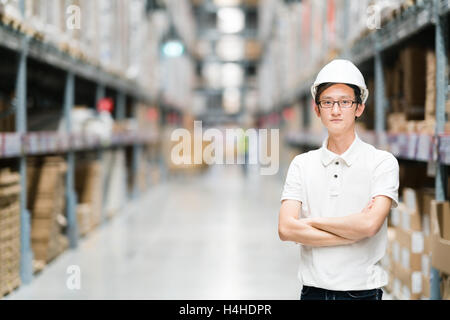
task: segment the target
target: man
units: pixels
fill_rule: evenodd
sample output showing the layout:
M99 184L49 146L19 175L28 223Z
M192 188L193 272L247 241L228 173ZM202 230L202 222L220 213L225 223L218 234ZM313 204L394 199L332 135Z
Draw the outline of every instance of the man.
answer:
M358 299L381 300L382 296L381 288L387 284L387 274L377 265L385 254L387 243L387 217L391 209L398 206L399 168L398 162L394 156L388 152L379 150L359 139L355 129L355 120L363 114L369 93L362 74L352 62L345 60L334 60L321 70L312 88L312 95L315 102L314 111L328 131L328 136L320 149L299 155L293 160L289 168L281 200L282 204L279 215L279 236L282 241L291 241L300 244L300 262L298 277L303 286L300 300L328 300L343 299L348 300Z

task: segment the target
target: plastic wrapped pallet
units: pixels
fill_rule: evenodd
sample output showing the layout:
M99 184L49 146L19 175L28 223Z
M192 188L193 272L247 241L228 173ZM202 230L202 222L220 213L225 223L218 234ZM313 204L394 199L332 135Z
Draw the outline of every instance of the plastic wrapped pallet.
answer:
M66 225L65 212L65 175L67 168L65 160L60 157L47 157L43 158L31 158L28 162L28 178L29 201L28 205L31 212L31 237L34 260L44 265L55 258L67 248L68 242L63 230Z
M105 192L104 199L104 209L108 218L115 216L122 208L125 205L127 193L126 186L126 171L125 154L123 150L117 150L115 151L106 152L103 154L102 165L105 169L106 167L103 183ZM142 178L140 174L138 178Z
M1 169L0 172L0 262L0 298L9 293L20 285L20 214L19 195L20 191L19 178L19 174L8 169Z
M78 204L76 210L77 215L78 229L80 236L86 236L89 232L91 229L92 224L91 220L92 216L92 209L90 204Z
M100 162L96 160L79 160L77 162L75 184L76 190L78 197L78 202L81 204L87 204L91 207L90 230L94 229L101 223L102 217L103 189L104 190L102 181L103 179L103 170Z

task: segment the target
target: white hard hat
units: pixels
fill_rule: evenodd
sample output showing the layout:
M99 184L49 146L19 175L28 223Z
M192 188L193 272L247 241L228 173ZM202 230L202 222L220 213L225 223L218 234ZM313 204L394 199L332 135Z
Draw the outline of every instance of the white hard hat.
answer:
M319 73L315 82L311 89L311 93L315 101L318 85L325 83L338 83L351 84L357 86L361 89L361 99L363 104L365 104L369 96L369 90L368 90L363 76L361 72L351 61L347 60L340 59L336 59L331 62L324 67Z

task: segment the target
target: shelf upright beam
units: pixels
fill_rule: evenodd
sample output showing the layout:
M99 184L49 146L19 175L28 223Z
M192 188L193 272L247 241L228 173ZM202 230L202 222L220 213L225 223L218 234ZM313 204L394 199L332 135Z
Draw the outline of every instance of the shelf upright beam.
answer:
M95 107L97 107L98 102L106 96L106 92L105 87L104 85L99 83L96 88L96 96Z
M126 100L126 96L125 95L122 91L118 91L116 101L117 101L116 112L116 119L117 121L121 121L125 119Z
M447 96L448 84L447 73L448 67L447 50L448 46L447 31L447 19L446 15L440 15L440 0L434 0L434 18L436 26L435 27L436 73L436 135L444 133L445 121L445 111ZM446 201L446 190L447 170L446 166L442 164L438 161L436 168L435 188L437 201ZM439 271L432 267L431 274L431 300L441 300L440 287L440 278Z
M124 92L119 90L117 93L116 100L116 111L115 109L116 121L118 122L122 121L126 119L126 96ZM126 186L128 185L128 170L125 170L123 185ZM126 187L125 186L126 194L126 201L128 201L130 197L129 196L128 188ZM120 152L124 152L123 147Z
M141 147L141 145L139 144L134 143L132 148L132 157L131 172L133 180L132 200L133 199L137 199L139 196L139 184L138 180L140 164L141 152L142 152ZM137 115L137 110L138 106L135 100L133 100L132 111L133 109L133 119L137 119L138 113Z
M27 209L27 157L22 153L19 160L20 172L20 210L21 232L21 245L20 268L20 274L22 283L27 284L31 283L33 276L33 268L32 266L33 254L31 246L31 219L29 211ZM18 56L18 68L16 82L16 132L23 135L27 132L27 61L29 41L28 36L23 36L22 39L21 49ZM24 2L21 0L20 5L22 9L22 16L24 13Z
M100 215L101 219L101 224L106 221L106 213L104 209L105 205L104 205L106 194L106 183L105 185L106 177L106 173L104 172L103 165L104 167L103 160L103 148L99 147L96 152L98 161L100 161L100 164L102 168L101 170L102 192L101 211ZM101 99L105 98L106 94L106 90L104 84L100 83L97 83L96 89L95 104L95 110L98 110L98 104Z
M384 149L386 143L385 138L386 124L385 126L386 103L385 86L385 82L383 68L383 59L381 45L379 39L379 35L377 31L372 34L375 47L374 65L375 85L375 127L377 144Z
M69 150L67 154L67 163L66 186L66 212L68 224L68 235L71 249L75 249L78 245L78 228L76 212L77 195L74 186L75 158L75 154L73 150ZM64 99L64 112L66 123L66 131L68 135L72 135L72 110L74 105L75 83L75 77L73 73L69 71L66 76L65 92Z

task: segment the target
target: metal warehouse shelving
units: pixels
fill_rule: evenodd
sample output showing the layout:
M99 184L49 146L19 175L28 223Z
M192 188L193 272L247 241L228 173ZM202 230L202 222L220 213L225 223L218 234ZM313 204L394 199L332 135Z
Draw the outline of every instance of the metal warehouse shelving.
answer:
M445 108L448 92L448 59L447 55L448 41L448 28L447 21L450 10L450 1L438 0L425 0L414 5L405 10L401 15L394 18L381 28L367 35L350 45L350 49L340 55L340 58L349 59L357 65L373 61L375 82L375 130L361 135L364 140L380 148L388 150L400 159L424 162L436 162L435 188L437 201L446 201L447 170L450 163L450 135L443 132L446 120L445 113ZM392 134L386 133L385 122L385 115L387 103L384 90L385 84L383 69L383 56L386 51L429 27L434 27L435 40L437 80L436 111L436 135L416 134ZM324 137L319 137L307 132L291 133L286 136L286 142L292 146L320 147ZM299 99L310 96L310 88L315 79L315 75L307 76L300 86L286 95L286 99L279 105L288 106ZM440 292L439 271L432 267L431 286L431 299L440 299Z
M108 86L116 89L124 93L143 101L150 102L155 100L135 83L129 80L121 78L117 75L112 74L104 70L100 67L80 60L73 57L67 53L61 50L51 43L47 43L31 37L9 26L0 24L0 42L2 47L15 51L26 53L27 56L42 62L73 73L73 74L100 84L104 86Z
M110 139L104 140L85 135L73 134L71 126L71 111L74 105L76 92L75 87L76 78L88 80L95 86L95 102L106 96L106 88L116 91L116 120L123 120L125 116L126 101L127 97L136 101L151 103L157 100L148 94L137 83L121 77L98 66L72 56L68 53L58 49L55 45L41 41L9 26L0 24L0 48L7 49L18 54L18 59L15 88L16 94L15 112L16 116L16 133L0 133L0 159L15 158L19 160L20 166L21 247L20 275L23 285L31 282L33 277L31 241L30 237L31 231L30 214L27 209L27 156L54 154L65 154L67 159L66 192L66 207L68 236L71 248L76 248L79 240L76 212L76 196L74 183L75 165L75 153L79 151L96 150L100 159L104 149L118 147L132 147L132 153L131 173L135 178L138 168L141 149L144 144L156 143L159 138L157 133L153 132L131 131L113 135ZM43 64L65 72L65 84L64 99L61 103L66 121L66 133L50 132L27 132L27 63L30 58ZM134 178L134 190L132 196L137 196L137 184Z

